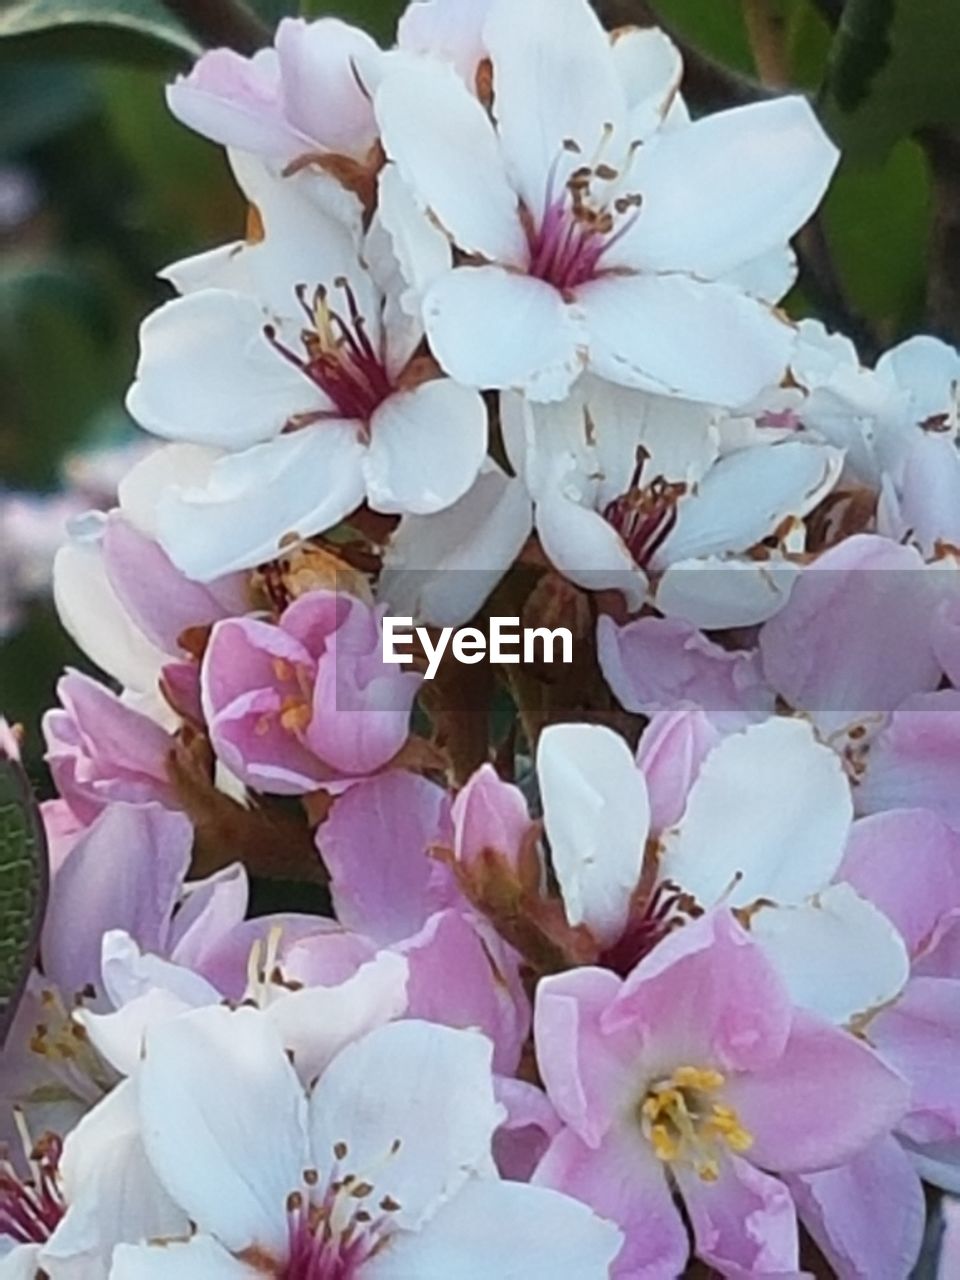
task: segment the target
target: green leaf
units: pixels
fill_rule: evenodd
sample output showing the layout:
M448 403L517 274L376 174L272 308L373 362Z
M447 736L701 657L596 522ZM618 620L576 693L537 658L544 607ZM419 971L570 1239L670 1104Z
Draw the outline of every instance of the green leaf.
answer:
M960 124L960 95L957 91L957 68L960 63L960 28L956 0L848 0L832 49L824 99L825 119L846 151L862 156L882 157L893 143L928 124Z
M37 954L49 883L49 869L46 839L40 814L25 774L19 763L0 753L0 1047L4 1043L15 1015L24 987Z
M23 46L36 53L60 52L65 55L113 58L124 61L182 61L199 53L199 45L188 29L171 14L161 0L0 0L0 40L15 40L11 48L18 56Z

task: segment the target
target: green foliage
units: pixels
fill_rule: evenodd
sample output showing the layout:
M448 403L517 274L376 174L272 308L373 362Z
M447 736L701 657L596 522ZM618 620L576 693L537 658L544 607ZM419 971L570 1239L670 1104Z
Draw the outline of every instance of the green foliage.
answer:
M960 20L956 0L847 0L830 57L825 104L826 118L845 147L858 155L882 155L894 142L929 124L960 124L960 97L957 68L960 64Z
M161 0L6 0L0 7L0 38L16 38L13 53L21 52L24 45L34 54L58 51L73 56L89 56L155 62L167 62L192 56L200 49L195 38L169 11Z
M18 763L0 754L0 1047L7 1035L31 967L36 956L47 896L49 872L43 825L23 769Z

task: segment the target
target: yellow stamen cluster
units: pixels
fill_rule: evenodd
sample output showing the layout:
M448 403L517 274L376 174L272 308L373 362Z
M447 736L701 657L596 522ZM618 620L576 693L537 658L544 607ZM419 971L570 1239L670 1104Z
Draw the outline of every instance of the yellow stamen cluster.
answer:
M711 1068L680 1066L670 1077L651 1086L638 1107L641 1126L658 1159L665 1163L689 1163L704 1182L715 1182L719 1176L719 1158L725 1149L737 1153L747 1152L753 1144L753 1137L742 1125L735 1110L715 1098L726 1082L723 1074Z

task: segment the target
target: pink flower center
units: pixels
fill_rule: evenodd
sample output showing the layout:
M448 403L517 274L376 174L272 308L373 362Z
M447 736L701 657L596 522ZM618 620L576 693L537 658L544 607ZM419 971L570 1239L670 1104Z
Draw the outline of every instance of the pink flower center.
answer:
M309 323L300 333L301 353L294 351L280 340L273 325L264 326L264 334L276 351L295 367L330 399L335 409L308 414L296 420L295 425L302 426L326 419L339 418L368 422L376 410L393 392L394 388L381 355L371 341L353 289L345 278L339 278L334 285L344 294L344 312L336 311L330 306L327 288L319 285L310 299L305 284L297 288L297 297Z
M22 1178L7 1160L0 1161L0 1234L5 1235L22 1244L42 1244L50 1238L66 1211L60 1186L59 1171L62 1144L59 1138L49 1134L39 1140L30 1153L30 1175Z
M602 516L617 532L637 565L642 568L647 568L676 525L678 501L687 493L687 485L680 482L667 482L664 477L657 477L648 485L642 486L642 474L650 455L641 445L637 453L637 463L628 490L605 507Z
M401 1207L391 1196L379 1193L373 1183L355 1174L341 1171L348 1152L345 1142L334 1146L335 1166L326 1190L320 1191L318 1172L308 1169L304 1174L304 1188L291 1194L287 1202L288 1240L287 1259L276 1280L356 1280L365 1264L385 1245L392 1233L391 1218ZM396 1154L400 1146L399 1140L389 1148L387 1159Z
M572 139L567 139L550 172L542 213L538 223L531 219L527 228L530 253L529 274L565 292L597 278L602 272L602 259L632 228L640 215L642 197L636 193L623 193L622 183L638 144L631 146L624 171L603 161L602 155L614 131L608 125L593 163L577 166L558 191L558 174L565 157L570 154L581 154L581 147Z

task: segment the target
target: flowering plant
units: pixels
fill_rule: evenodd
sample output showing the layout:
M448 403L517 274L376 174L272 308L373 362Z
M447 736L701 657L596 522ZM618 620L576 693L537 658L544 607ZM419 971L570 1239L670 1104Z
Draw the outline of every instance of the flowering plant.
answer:
M798 269L790 242L818 210L839 156L805 97L783 94L694 118L677 45L655 26L606 31L586 0L411 0L390 49L337 19L283 19L269 48L207 51L167 92L174 116L224 148L249 210L240 238L165 269L175 295L145 319L128 409L155 444L120 481L116 508L76 523L53 568L61 621L102 675L65 674L42 727L57 798L45 802L21 911L0 1078L7 1155L0 1170L0 1279L375 1280L830 1276L906 1280L920 1253L931 1190L960 1192L960 528L960 353L936 338L916 335L865 368L850 341L785 306ZM483 625L507 611L535 633L567 632L570 651L507 657L433 645L436 629ZM393 662L384 618L403 614L427 639ZM0 873L23 873L24 830L11 826ZM17 735L2 726L0 759L19 780Z

